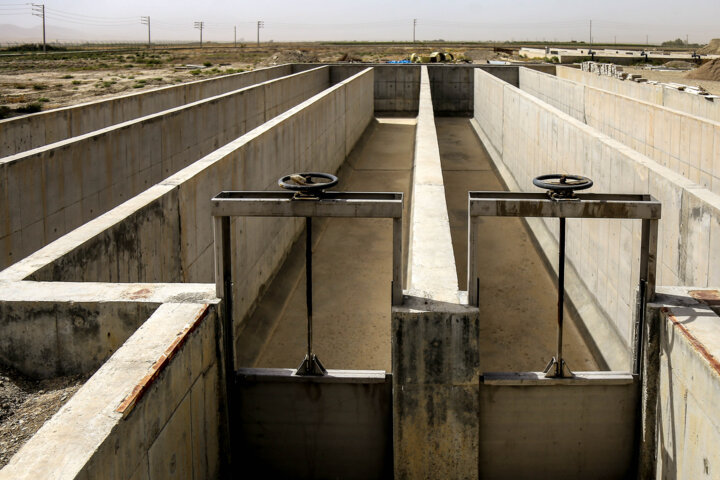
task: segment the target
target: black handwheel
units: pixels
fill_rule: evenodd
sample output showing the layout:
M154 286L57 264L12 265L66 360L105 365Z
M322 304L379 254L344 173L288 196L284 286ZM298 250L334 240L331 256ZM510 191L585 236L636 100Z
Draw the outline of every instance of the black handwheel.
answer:
M283 188L289 190L309 194L321 192L326 189L335 186L338 182L338 178L331 174L315 172L307 172L305 173L299 173L283 176L278 181L278 185ZM323 182L316 182L315 179L327 180Z
M559 195L572 194L573 191L578 190L584 190L592 187L593 181L589 178L577 175L557 174L540 175L533 179L533 184L538 187L548 190Z

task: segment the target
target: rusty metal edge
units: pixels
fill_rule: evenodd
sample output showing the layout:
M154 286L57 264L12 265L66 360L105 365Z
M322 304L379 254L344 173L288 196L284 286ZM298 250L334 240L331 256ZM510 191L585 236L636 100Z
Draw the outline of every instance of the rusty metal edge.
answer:
M720 375L720 360L710 353L701 342L690 333L688 329L683 326L674 315L670 309L664 306L661 310L670 319L674 326L678 328L688 340L692 347L702 355L716 373L716 374Z
M172 359L182 347L191 333L195 331L208 314L209 308L209 304L202 304L203 310L190 322L178 334L170 345L152 365L149 372L135 385L130 394L127 395L114 411L123 415L121 419L126 419L140 400L149 389L163 370L165 369Z

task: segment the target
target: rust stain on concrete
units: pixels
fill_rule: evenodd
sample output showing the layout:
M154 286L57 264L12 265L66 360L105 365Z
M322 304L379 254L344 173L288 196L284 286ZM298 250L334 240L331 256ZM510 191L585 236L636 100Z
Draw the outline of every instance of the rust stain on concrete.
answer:
M125 398L115 410L117 413L121 413L124 420L127 417L157 378L161 372L165 369L172 359L180 350L187 340L190 334L195 331L207 315L208 311L208 304L203 304L203 308L201 312L179 332L176 337L170 345L153 364L148 372Z
M717 290L689 290L689 295L700 302L701 302L710 306L720 306L720 292Z
M132 292L127 293L127 298L134 300L141 299L149 297L152 292L149 288L142 288Z
M661 310L683 334L687 339L693 348L705 358L716 373L720 376L720 361L706 349L704 345L688 331L688 329L675 317L670 309L663 307Z

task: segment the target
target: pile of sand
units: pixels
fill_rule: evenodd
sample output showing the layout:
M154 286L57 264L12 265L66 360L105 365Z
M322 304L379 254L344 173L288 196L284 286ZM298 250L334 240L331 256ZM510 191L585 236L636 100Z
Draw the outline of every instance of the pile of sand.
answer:
M720 54L720 38L718 39L712 39L708 45L697 50L697 54Z
M674 61L670 61L665 63L663 66L669 68L684 69L689 70L695 68L696 65L692 63L684 61L680 61L676 60Z
M298 50L289 50L276 53L262 63L261 61L261 65L276 65L290 63L313 63L318 62L318 57L311 53Z
M685 78L692 79L701 80L716 81L720 81L720 58L716 58L704 64L696 69L691 71L685 75Z

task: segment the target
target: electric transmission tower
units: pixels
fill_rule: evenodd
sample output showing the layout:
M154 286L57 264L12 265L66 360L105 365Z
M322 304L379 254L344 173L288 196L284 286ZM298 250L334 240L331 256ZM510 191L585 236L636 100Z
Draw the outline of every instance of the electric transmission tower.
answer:
M147 25L148 29L148 48L152 47L151 46L151 29L150 16L141 16L140 18L141 24L146 25Z
M417 19L413 19L413 43L417 42L416 41L416 33Z
M202 21L197 21L195 22L194 23L194 28L199 29L200 33L200 48L202 48L202 34L204 26L204 22Z
M32 15L37 16L42 18L43 32L43 52L46 53L46 42L45 19L45 4L32 4Z
M264 21L257 21L257 45L261 44L260 43L260 29L263 28L264 28Z

